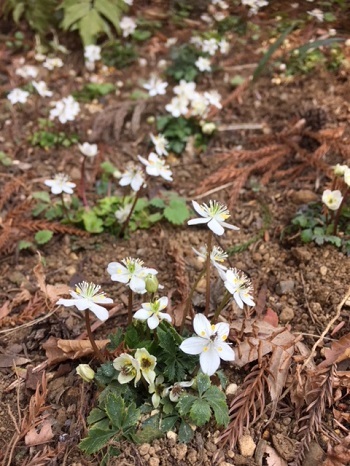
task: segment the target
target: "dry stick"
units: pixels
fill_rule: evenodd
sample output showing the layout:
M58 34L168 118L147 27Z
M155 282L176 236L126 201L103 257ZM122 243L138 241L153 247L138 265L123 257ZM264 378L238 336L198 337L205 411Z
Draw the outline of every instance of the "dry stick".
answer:
M216 323L221 312L228 303L232 296L231 293L230 293L226 290L225 294L220 304L216 310L212 320L213 325L214 324Z
M207 316L209 315L210 299L210 259L212 247L212 234L211 230L209 230L208 237L207 249L206 268L206 294L205 311L204 315Z
M66 216L68 221L71 222L70 215L69 217L69 212L66 204L64 200L64 195L62 191L61 193L61 197L62 207L64 212Z
M340 316L342 307L349 297L350 295L350 286L349 288L343 299L337 307L337 311L335 316L329 323L319 338L315 343L313 346L309 356L304 363L301 369L302 370L305 368L310 361L314 355L317 347L323 342L325 336L329 331L332 326L335 322Z
M188 298L187 297L185 308L183 313L182 320L179 331L180 335L181 334L184 328L185 323L187 315L189 314L189 312L191 305L194 292L196 289L200 281L204 275L206 271L205 267L197 278L190 291Z
M105 363L105 360L95 342L91 329L89 314L89 310L85 310L85 321L87 333L89 339L92 347L94 351L95 355L101 363Z
M132 315L133 297L133 292L130 287L128 291L128 325L131 325L132 323Z

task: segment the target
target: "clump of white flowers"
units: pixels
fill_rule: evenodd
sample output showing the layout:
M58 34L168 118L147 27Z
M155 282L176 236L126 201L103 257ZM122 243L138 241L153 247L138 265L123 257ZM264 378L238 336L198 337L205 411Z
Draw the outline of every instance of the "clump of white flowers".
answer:
M126 16L124 16L120 22L120 27L123 33L123 37L127 37L133 34L136 29L137 26L136 23L133 18Z
M11 103L13 105L19 103L23 104L26 103L29 95L29 92L23 90L19 88L16 88L9 92L8 96L7 94L7 98Z
M251 15L253 15L257 14L260 8L267 6L269 2L266 0L241 0L241 4L250 8L249 13Z
M69 121L74 121L76 117L80 111L80 106L78 102L70 95L70 96L64 98L58 101L54 102L53 101L54 107L50 112L50 119L52 120L56 118L63 124L67 123Z
M95 68L95 62L101 60L101 47L97 45L92 44L90 45L85 46L84 51L85 64L86 68L90 71L93 71Z

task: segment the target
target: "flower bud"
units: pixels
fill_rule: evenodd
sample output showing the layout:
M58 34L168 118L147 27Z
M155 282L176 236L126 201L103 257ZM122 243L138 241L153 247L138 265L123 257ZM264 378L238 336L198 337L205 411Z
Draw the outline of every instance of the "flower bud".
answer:
M77 374L86 382L90 382L94 379L95 375L95 373L93 369L87 364L80 364L76 369Z
M149 273L145 279L145 286L148 293L155 293L158 289L159 284L158 280L156 276Z
M209 122L207 122L202 125L202 132L203 134L207 134L209 135L213 133L216 129L216 127L215 123Z

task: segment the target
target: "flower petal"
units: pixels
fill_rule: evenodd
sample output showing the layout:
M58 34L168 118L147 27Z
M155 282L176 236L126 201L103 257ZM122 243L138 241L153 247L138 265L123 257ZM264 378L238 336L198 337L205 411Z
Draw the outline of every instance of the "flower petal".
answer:
M200 365L202 370L204 374L206 374L210 376L214 374L219 367L220 365L220 359L219 355L217 351L214 347L211 347L208 351L204 352L201 353L200 358Z
M208 339L212 336L213 332L211 325L208 319L202 314L196 314L193 321L193 326L195 331L197 335L205 339Z
M187 354L195 355L199 354L203 352L205 347L208 345L208 340L198 337L190 337L182 342L179 348L184 352Z
M141 278L134 276L133 276L130 281L129 285L131 290L135 292L135 293L144 294L146 291L145 285L145 281Z
M140 320L146 320L150 318L152 316L153 312L145 309L140 309L134 314L133 318Z
M243 309L244 305L240 295L239 292L235 292L233 296L235 301L236 301L237 306L238 305L240 309Z
M161 320L165 320L169 322L170 324L172 321L172 319L170 315L166 313L159 312L158 315Z
M192 203L194 210L202 217L208 217L208 215L206 211L195 201L193 199Z
M166 297L162 297L158 300L159 304L159 309L160 311L164 309L168 306L168 298Z
M211 220L208 218L194 218L196 219L192 219L187 222L188 225L192 225L208 223Z
M225 341L229 333L230 328L228 323L219 323L215 325L215 331L217 334L217 336L218 340L223 341Z
M154 329L159 325L159 319L157 315L155 314L154 314L147 320L147 324L149 328L153 330Z
M234 230L240 230L240 228L231 224L229 224L225 222L221 222L221 225L226 228Z
M214 233L220 236L224 234L225 230L224 229L218 221L214 218L209 221L208 226Z
M219 356L222 360L229 361L234 361L235 359L235 353L233 349L231 348L229 344L225 343L221 343L217 348L219 352L218 352ZM221 348L220 352L219 349L219 348Z
M75 306L76 300L74 299L66 299L60 298L56 303L56 305L62 305L66 307L68 307Z
M109 312L103 307L95 303L91 303L89 307L89 308L96 316L99 320L103 321L107 320L109 316Z
M79 298L81 299L76 299L74 305L79 309L77 310L83 311L90 308L90 306L91 302L88 300L84 298Z

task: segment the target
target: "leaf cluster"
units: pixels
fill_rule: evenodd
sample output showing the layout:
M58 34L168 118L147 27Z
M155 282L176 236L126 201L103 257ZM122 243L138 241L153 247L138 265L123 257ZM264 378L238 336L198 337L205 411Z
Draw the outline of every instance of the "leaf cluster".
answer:
M119 40L111 40L103 47L102 54L102 60L105 65L119 69L122 69L127 67L137 60L138 55L136 49L130 42L124 43Z
M53 123L48 120L44 119L39 119L39 130L34 132L30 138L30 142L32 146L39 146L46 150L55 147L61 146L65 147L69 147L79 142L78 136L75 134L68 134L62 131L58 132L49 129L53 127Z
M195 118L191 118L187 119L183 117L176 118L169 115L162 116L158 116L156 121L157 129L160 132L165 136L169 143L169 150L179 155L184 151L189 137L201 135L201 130L199 124Z
M184 80L190 82L195 80L199 74L199 71L195 64L196 60L202 55L199 50L194 47L187 44L179 47L173 47L170 53L171 65L167 68L166 73L177 81Z
M116 87L111 83L88 83L79 91L73 92L73 96L77 101L84 102L89 102L95 99L98 99L114 91Z

